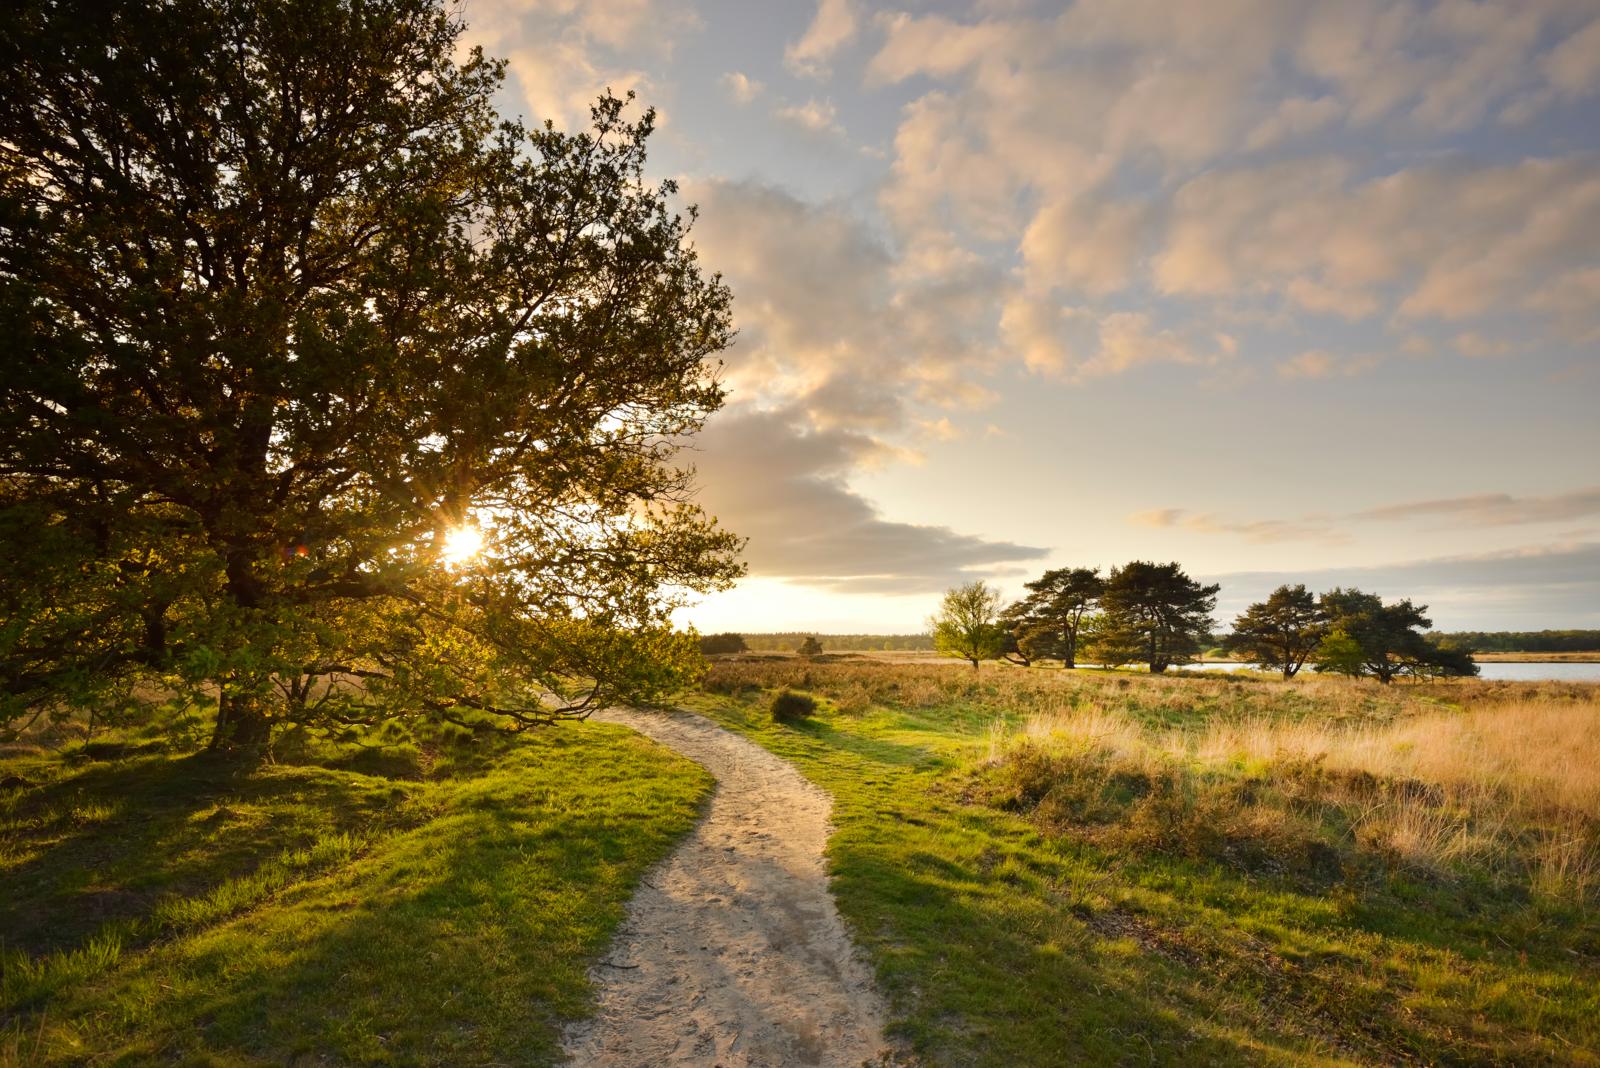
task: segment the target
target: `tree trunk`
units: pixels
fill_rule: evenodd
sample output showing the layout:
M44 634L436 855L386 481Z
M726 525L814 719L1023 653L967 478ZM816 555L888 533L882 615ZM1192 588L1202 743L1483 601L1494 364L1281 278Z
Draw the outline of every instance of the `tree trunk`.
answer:
M1075 656L1076 634L1074 632L1068 634L1065 640L1065 650L1063 660L1063 669L1074 669L1076 665L1075 662Z
M217 719L209 748L215 752L259 753L265 750L271 734L271 723L267 716L264 702L255 695L229 692L225 685L219 700Z

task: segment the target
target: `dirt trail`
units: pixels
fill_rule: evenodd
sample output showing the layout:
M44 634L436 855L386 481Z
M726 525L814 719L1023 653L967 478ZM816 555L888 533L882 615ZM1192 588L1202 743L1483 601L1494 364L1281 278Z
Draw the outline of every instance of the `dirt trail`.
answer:
M641 884L607 958L592 974L600 993L598 1015L569 1031L565 1044L575 1066L687 1065L750 1068L795 1065L853 1068L884 1054L884 1007L869 970L856 953L828 891L822 855L832 800L777 756L697 715L612 710L594 718L624 724L702 764L718 781L708 814L686 841Z

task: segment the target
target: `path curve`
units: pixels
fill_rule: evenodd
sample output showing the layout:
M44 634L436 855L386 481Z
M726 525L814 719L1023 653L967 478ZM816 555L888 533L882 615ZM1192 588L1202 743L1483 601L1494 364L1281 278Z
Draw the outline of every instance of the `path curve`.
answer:
M594 719L626 725L703 765L718 781L707 815L671 856L645 877L604 961L590 975L600 992L598 1014L567 1032L566 1051L577 1066L695 1065L710 1068L768 1068L790 1065L853 1068L889 1055L883 1036L885 1009L869 969L857 954L829 893L822 853L829 830L831 798L779 757L697 715L617 710L598 713Z

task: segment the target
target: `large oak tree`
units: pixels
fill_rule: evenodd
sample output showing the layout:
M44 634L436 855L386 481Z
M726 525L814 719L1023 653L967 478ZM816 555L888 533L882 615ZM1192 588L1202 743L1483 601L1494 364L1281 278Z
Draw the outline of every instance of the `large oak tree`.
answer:
M692 637L674 634L667 618L684 591L713 589L735 577L737 541L693 507L675 449L721 402L714 355L730 341L729 292L699 265L668 185L650 185L642 172L653 115L606 96L582 133L502 121L491 104L502 67L461 45L462 23L435 0L16 0L0 17L0 543L0 730L50 711L183 688L218 697L217 746L260 747L276 722L477 711L513 729L582 713L604 701L645 698L683 679L698 662Z

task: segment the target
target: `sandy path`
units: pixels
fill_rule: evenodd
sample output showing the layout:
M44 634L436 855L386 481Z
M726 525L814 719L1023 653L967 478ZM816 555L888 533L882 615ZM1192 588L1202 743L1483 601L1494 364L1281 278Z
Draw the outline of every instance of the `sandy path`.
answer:
M567 1033L566 1046L574 1064L614 1066L691 1065L726 1068L808 1065L854 1068L884 1053L882 1002L840 919L828 890L822 855L832 800L780 758L699 716L611 710L594 718L627 725L703 765L718 781L708 814L682 845L643 881L606 960L592 974L600 993L598 1015Z

